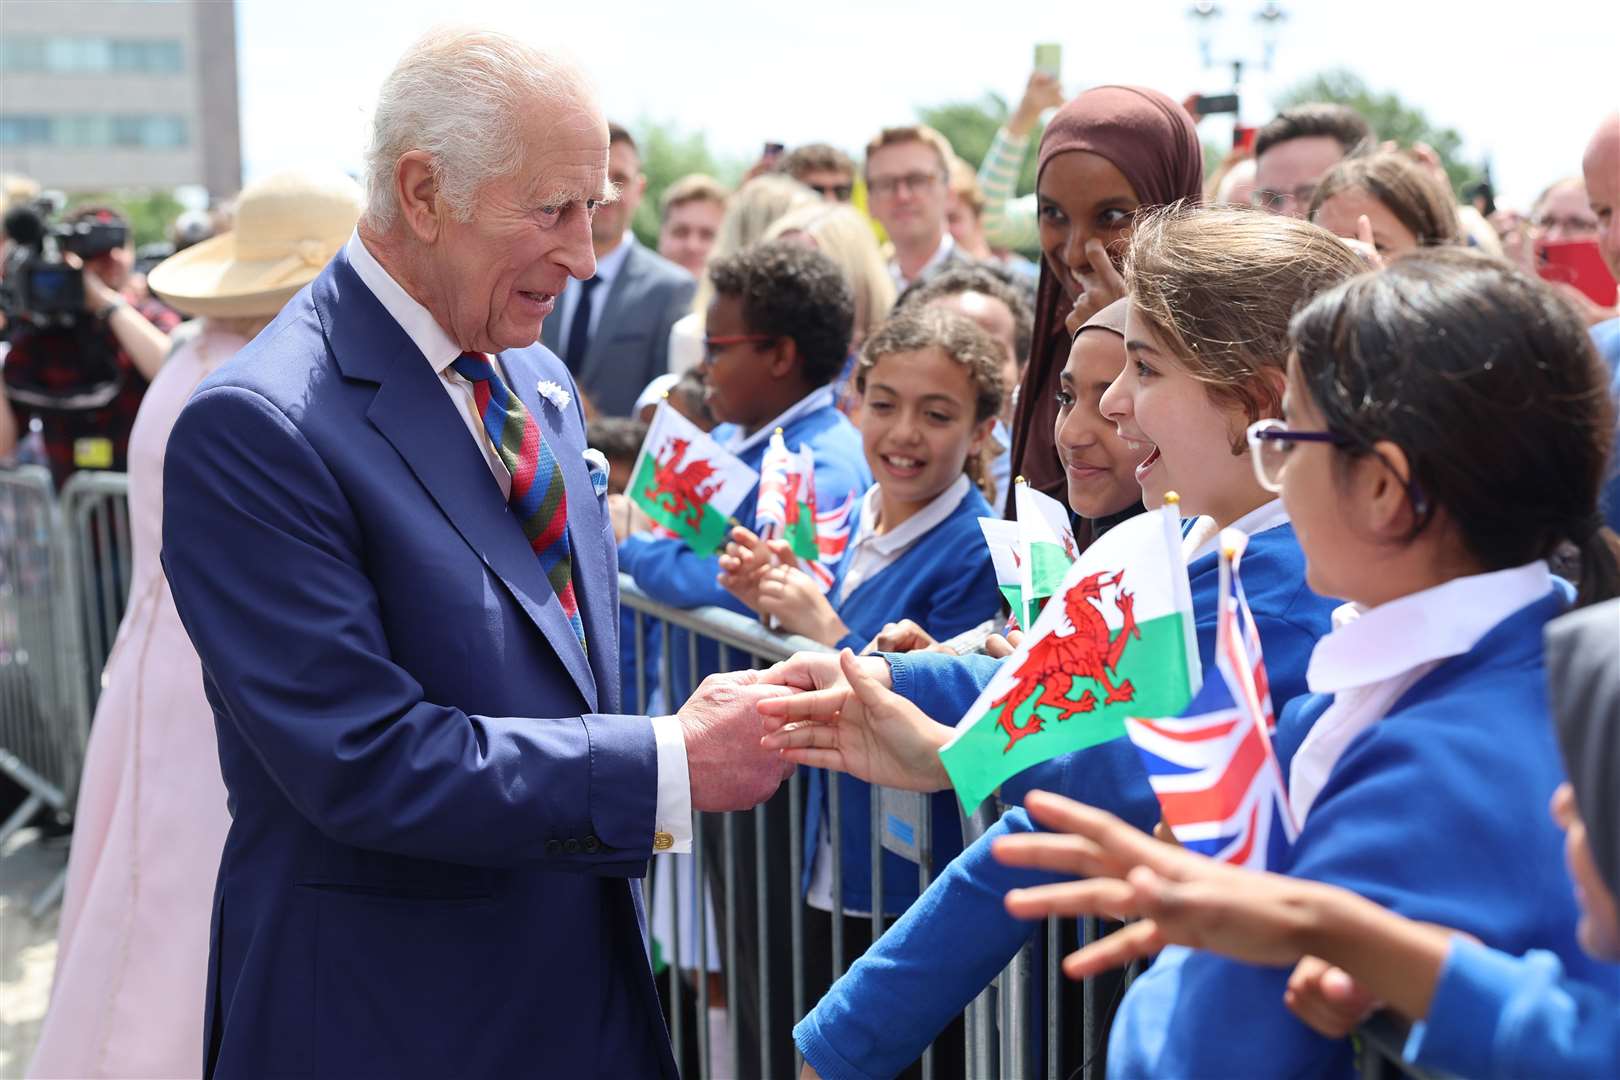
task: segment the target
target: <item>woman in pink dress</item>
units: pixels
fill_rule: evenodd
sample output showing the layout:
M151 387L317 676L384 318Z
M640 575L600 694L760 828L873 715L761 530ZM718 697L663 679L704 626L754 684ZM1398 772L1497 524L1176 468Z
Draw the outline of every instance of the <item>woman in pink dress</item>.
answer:
M178 310L203 317L198 330L178 343L147 391L131 433L128 461L133 558L129 602L104 674L79 793L51 1002L28 1074L37 1077L200 1077L209 928L216 871L229 819L216 748L213 714L204 694L199 660L180 622L160 563L163 461L170 430L194 388L211 372L238 352L346 242L359 215L360 188L346 176L285 172L242 191L235 230L184 250L150 272L149 288Z

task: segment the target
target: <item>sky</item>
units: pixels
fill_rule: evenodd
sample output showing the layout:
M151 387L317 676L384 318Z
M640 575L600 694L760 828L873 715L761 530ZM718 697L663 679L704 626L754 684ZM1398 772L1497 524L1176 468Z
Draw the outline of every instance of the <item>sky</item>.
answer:
M1175 97L1230 89L1230 69L1203 70L1186 0L1138 0L1128 5L1034 3L1027 0L819 0L789 7L750 0L621 0L613 5L525 0L459 0L450 13L456 20L496 26L573 53L597 81L608 116L632 127L651 120L705 135L712 151L750 162L764 142L827 141L856 152L878 127L914 120L917 107L976 98L991 90L1015 101L1029 72L1036 41L1062 44L1064 89L1071 94L1100 83L1131 82L1153 86ZM1582 151L1603 113L1620 107L1620 6L1609 0L1540 0L1492 14L1485 5L1425 0L1282 0L1287 13L1270 72L1258 71L1261 40L1250 19L1260 0L1227 0L1212 51L1217 61L1239 56L1251 62L1244 81L1244 121L1259 124L1273 115L1273 95L1324 68L1348 67L1377 91L1390 91L1463 135L1469 156L1490 155L1501 204L1526 207L1544 185L1579 170ZM409 42L447 17L443 0L237 0L244 166L249 181L286 167L325 163L358 172L375 90ZM1207 142L1229 138L1229 121L1210 119L1200 129Z

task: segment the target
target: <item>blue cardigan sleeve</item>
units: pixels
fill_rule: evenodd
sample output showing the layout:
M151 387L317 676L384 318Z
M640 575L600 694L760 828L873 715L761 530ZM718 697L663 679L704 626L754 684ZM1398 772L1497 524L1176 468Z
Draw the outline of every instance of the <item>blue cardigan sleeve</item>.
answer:
M860 1080L892 1077L918 1058L929 1042L998 974L1034 930L1034 924L1012 918L1003 907L1006 891L1061 880L1060 875L1003 866L991 857L990 846L996 836L1034 830L1021 808L1010 812L951 863L899 920L845 973L794 1030L794 1039L806 1061L828 1080Z
M1521 1076L1608 1077L1620 1066L1620 998L1589 985L1569 980L1557 956L1539 949L1517 958L1460 937L1453 940L1427 1019L1414 1027L1406 1047L1406 1056L1416 1064L1462 1076L1507 1079Z
M992 679L1001 662L984 654L959 656L930 652L882 653L890 666L892 687L896 693L914 703L926 714L940 723L954 725Z

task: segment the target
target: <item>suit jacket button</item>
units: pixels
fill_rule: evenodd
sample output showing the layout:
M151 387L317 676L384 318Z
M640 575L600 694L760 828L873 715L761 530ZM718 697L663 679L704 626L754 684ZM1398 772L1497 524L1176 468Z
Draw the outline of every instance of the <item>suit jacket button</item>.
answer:
M579 840L575 838L568 838L563 845L565 852L570 855L578 854L581 846Z
M547 841L546 848L546 855L554 857L562 854L562 845L560 841L554 839Z
M583 843L583 848L586 853L594 854L600 849L601 845L599 840L594 834L585 836Z

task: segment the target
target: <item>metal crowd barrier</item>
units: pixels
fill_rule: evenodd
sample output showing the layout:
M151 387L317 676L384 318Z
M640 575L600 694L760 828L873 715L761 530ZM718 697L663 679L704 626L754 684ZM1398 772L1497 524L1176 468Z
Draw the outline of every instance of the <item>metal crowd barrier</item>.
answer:
M25 800L0 828L0 843L44 808L69 814L82 758L82 729L78 709L70 691L73 675L79 670L63 599L66 586L66 553L50 473L40 466L0 470L0 769L27 792Z
M65 819L73 814L93 710L101 692L101 676L121 619L130 580L130 545L125 474L81 472L70 479L57 500L48 471L35 465L0 470L0 769L28 792L26 799L0 826L0 843L47 806ZM64 869L32 903L36 918L59 898L66 879Z

